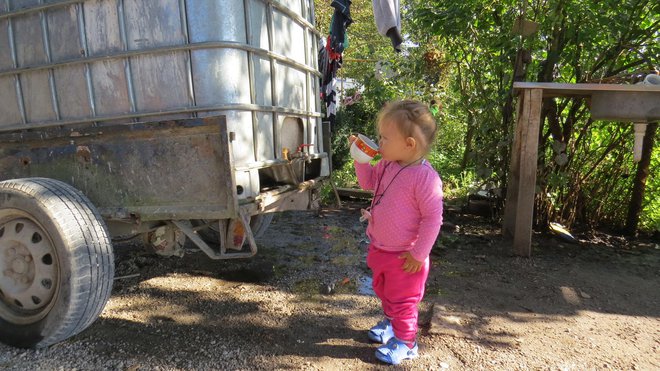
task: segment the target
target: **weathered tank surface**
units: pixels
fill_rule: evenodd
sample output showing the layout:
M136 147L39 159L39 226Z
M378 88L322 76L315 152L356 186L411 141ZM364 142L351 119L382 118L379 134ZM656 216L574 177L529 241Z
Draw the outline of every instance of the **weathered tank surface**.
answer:
M329 166L322 138L316 53L319 33L314 29L313 0L165 0L153 1L131 0L6 0L0 3L0 131L7 142L1 143L0 180L18 176L45 176L60 179L84 191L108 216L139 213L144 219L157 219L168 215L191 216L175 205L196 205L202 214L229 215L235 208L227 205L254 201L264 210L271 211L262 195L329 175ZM179 191L185 178L189 191ZM218 118L213 125L202 118ZM199 206L203 198L215 201ZM161 176L154 182L154 172Z
M329 174L329 163L322 135L316 55L318 34L314 27L313 0L4 0L0 2L0 266L0 342L19 347L46 347L80 333L97 318L111 294L114 274L113 242L140 238L142 246L161 256L183 256L187 238L211 259L250 258L257 253L256 237L268 227L275 211L312 209L318 205L320 184Z

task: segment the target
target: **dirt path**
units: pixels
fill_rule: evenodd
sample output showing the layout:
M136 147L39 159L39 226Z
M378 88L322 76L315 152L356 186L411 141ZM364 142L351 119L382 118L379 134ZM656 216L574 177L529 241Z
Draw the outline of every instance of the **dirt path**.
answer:
M85 332L65 342L43 350L19 350L0 345L0 369L114 369L119 370L228 369L363 370L383 368L374 357L375 346L367 341L365 330L379 319L379 301L371 295L365 258L364 226L357 223L359 214L355 205L340 210L326 209L319 218L316 213L302 212L278 215L268 232L259 242L260 251L256 259L232 261L213 261L193 249L183 259L148 256L133 246L124 245L117 248L117 276L140 274L136 277L116 280L113 294L101 317ZM568 370L601 369L628 369L651 370L660 368L660 246L649 242L630 244L623 240L605 240L600 244L565 245L549 237L535 236L533 259L512 258L496 227L466 216L449 216L461 231L443 236L433 255L433 266L421 312L420 358L398 368L416 370L535 369Z

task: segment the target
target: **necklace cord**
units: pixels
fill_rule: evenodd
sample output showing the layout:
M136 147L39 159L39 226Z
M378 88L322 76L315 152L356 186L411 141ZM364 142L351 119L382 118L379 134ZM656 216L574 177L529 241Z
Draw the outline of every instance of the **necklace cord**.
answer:
M374 206L378 205L381 201L386 192L400 173L405 169L414 164L418 161L424 159L421 156L420 158L404 166L396 173L392 179L385 188L381 194L376 193L380 187L383 176L384 177L386 169L392 162L388 163L382 173L378 180L375 192L374 193L374 197L369 208L370 211Z

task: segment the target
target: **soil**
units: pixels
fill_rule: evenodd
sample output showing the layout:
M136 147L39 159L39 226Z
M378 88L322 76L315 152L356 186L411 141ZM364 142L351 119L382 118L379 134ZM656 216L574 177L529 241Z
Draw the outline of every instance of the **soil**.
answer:
M365 262L366 248L365 225L358 223L360 203L352 202L339 209L327 208L320 212L290 212L277 215L267 233L258 240L260 252L252 259L214 261L190 245L184 258L165 258L149 255L137 242L116 245L116 278L113 294L100 318L86 331L64 342L42 350L22 350L0 345L0 369L59 369L174 370L193 369L364 370L385 368L373 355L377 345L368 342L366 331L381 318L379 302L370 289L369 271ZM549 235L534 234L532 258L513 257L510 244L501 237L499 226L479 217L448 212L445 218L447 227L433 252L425 299L420 307L420 357L394 368L408 370L523 370L528 369L573 370L598 369L645 370L660 369L660 245L654 240L630 240L602 234L582 235L578 244L570 244Z

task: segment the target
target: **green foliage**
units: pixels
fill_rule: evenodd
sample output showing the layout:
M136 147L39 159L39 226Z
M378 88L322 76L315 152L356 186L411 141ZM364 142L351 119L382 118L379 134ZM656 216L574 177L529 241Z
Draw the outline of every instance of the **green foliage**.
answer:
M338 187L359 188L359 187L352 161L346 161L341 167L334 169L331 175L331 179L334 185ZM321 201L325 204L331 204L335 202L335 196L331 185L326 182L321 190Z
M650 176L648 181L644 199L644 212L641 216L640 223L642 229L660 231L660 175L660 149L656 147L653 152L649 172ZM656 135L655 143L657 147L660 145L660 135Z
M484 184L505 187L516 111L512 86L514 80L575 83L634 83L646 73L659 70L660 41L660 2L649 0L592 1L560 0L529 2L469 0L411 0L404 5L402 27L408 50L397 56L387 40L376 33L369 0L354 0L352 9L355 21L349 30L352 45L345 53L341 76L355 79L361 85L363 100L355 105L340 108L333 146L336 168L345 169L342 165L348 158L346 136L354 131L373 135L373 120L383 103L392 99L412 98L427 102L435 98L444 106L439 116L439 135L429 159L443 177L446 196L459 197ZM593 226L621 227L625 220L637 165L632 160L632 125L590 121L587 102L579 99L557 99L544 102L544 118L539 147L539 168L537 176L537 215L540 222L558 221L570 225L578 222ZM660 146L656 143L652 156L640 223L641 229L660 230ZM517 16L539 24L537 33L524 38L511 32ZM527 55L531 59L515 71L517 57ZM317 1L317 16L319 8L328 7L327 2ZM376 73L378 64L387 73Z
M518 1L491 2L479 0L413 0L412 34L422 35L430 33L451 63L451 77L447 86L446 118L466 123L464 169L474 169L478 182L495 181L505 184L514 117L511 92L516 56L524 49L532 58L526 70L518 71L518 78L526 81L589 82L634 82L639 76L657 69L660 52L660 4L649 0L583 2L575 0L553 0L545 2L533 2L523 9ZM545 118L540 148L537 213L543 221L556 220L570 224L577 221L592 225L604 224L620 228L625 220L636 166L631 159L632 135L629 125L591 122L585 101L559 98L556 103L548 102L544 105ZM655 146L640 224L647 229L658 229L660 214L658 196L658 158L660 150ZM539 31L526 39L510 33L515 20L520 15L539 24ZM569 158L565 165L560 156Z
M337 113L334 128L332 128L333 135L332 139L333 161L333 169L341 168L343 164L350 160L348 137L352 134L361 133L373 139L377 138L375 127L375 118L377 114L377 110L366 102L359 102L359 103L340 108ZM349 96L355 93L353 91L348 91Z

